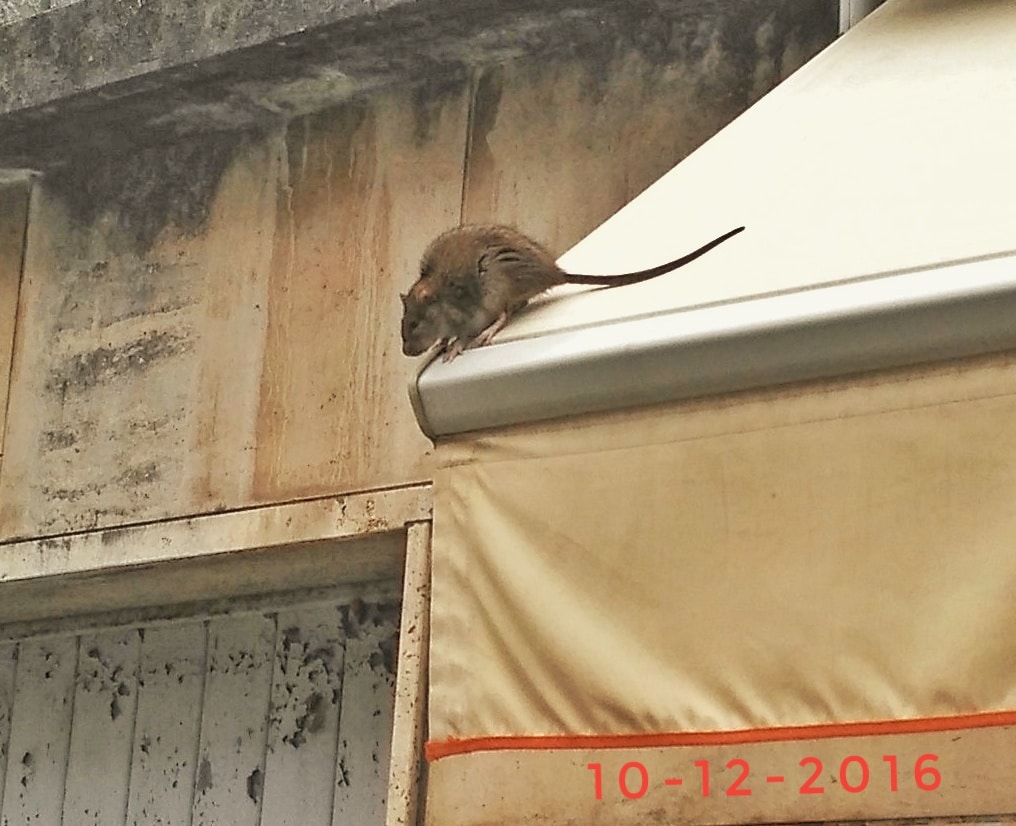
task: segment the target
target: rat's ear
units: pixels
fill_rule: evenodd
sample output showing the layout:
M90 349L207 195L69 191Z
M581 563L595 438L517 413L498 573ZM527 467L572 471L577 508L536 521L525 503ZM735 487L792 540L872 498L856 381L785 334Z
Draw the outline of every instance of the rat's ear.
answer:
M418 302L425 303L431 301L435 293L435 285L429 281L418 281L409 292Z
M405 306L407 305L408 297L408 293L400 293L399 295L402 305Z

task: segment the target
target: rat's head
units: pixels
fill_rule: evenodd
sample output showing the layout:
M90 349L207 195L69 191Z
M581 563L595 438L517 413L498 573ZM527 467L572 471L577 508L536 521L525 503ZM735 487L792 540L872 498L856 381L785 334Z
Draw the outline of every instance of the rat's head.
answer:
M501 309L497 301L492 306L484 285L490 278L487 271L494 252L509 253L496 244L504 240L505 233L516 232L509 228L467 225L447 231L430 243L422 258L419 277L407 294L402 296L403 314L401 332L404 355L415 356L424 353L436 343L467 342L490 325Z
M462 322L471 316L479 299L476 282L477 252L468 243L464 243L461 227L441 235L429 245L422 258L419 277L407 294L401 296L403 311L401 332L404 354L410 356L422 355L435 344L457 338L465 332Z
M414 284L408 293L400 296L403 306L403 315L401 325L402 351L406 356L417 356L425 352L447 335L443 308L432 285L421 280Z

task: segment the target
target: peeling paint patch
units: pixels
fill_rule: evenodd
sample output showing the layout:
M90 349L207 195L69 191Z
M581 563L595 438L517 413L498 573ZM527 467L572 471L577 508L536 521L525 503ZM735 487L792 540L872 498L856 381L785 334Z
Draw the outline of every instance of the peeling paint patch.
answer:
M376 640L376 646L368 655L367 663L372 670L394 678L397 668L399 606L366 603L358 599L353 599L347 604L338 606L343 630L349 640ZM378 629L392 628L394 633L381 635L378 640Z
M107 640L101 643L96 643L83 650L78 665L76 683L79 691L97 698L97 707L101 705L108 708L108 715L111 722L116 722L124 712L125 703L132 701L137 680L136 667L121 661L127 642L111 643Z
M341 695L343 651L341 641L332 631L324 635L319 629L308 630L297 626L287 626L281 631L271 721L276 740L295 749L299 749L336 722Z

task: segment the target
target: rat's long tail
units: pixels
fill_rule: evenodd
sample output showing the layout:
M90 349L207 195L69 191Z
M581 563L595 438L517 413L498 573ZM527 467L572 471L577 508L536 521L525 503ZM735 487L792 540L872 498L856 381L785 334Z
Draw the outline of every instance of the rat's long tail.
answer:
M691 262L725 241L743 231L745 227L741 226L726 233L688 254L682 257L654 267L636 272L616 275L593 275L565 273L565 283L596 285L607 287L623 286L647 280L674 270Z

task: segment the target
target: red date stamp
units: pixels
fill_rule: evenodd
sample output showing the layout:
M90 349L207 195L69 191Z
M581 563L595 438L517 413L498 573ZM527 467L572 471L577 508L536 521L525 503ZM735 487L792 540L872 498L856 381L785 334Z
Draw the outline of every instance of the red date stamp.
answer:
M628 799L643 798L657 782L665 786L685 787L705 797L724 795L728 797L750 796L759 783L772 786L785 784L796 787L799 795L822 795L828 791L822 780L826 768L817 757L804 757L797 765L803 770L793 777L776 774L753 774L748 761L734 758L723 765L732 775L722 785L717 783L709 760L694 760L692 771L686 776L665 778L655 782L644 764L637 761L626 762L618 769L616 781L619 794ZM827 769L832 773L838 773L839 787L849 794L859 794L876 785L891 792L898 792L902 783L913 783L913 787L922 791L934 791L941 785L942 779L935 754L927 753L918 756L911 767L908 763L902 770L897 755L883 755L873 768L864 757L854 754L845 756L838 764ZM586 768L592 772L595 800L604 800L605 775L602 763L589 763Z

